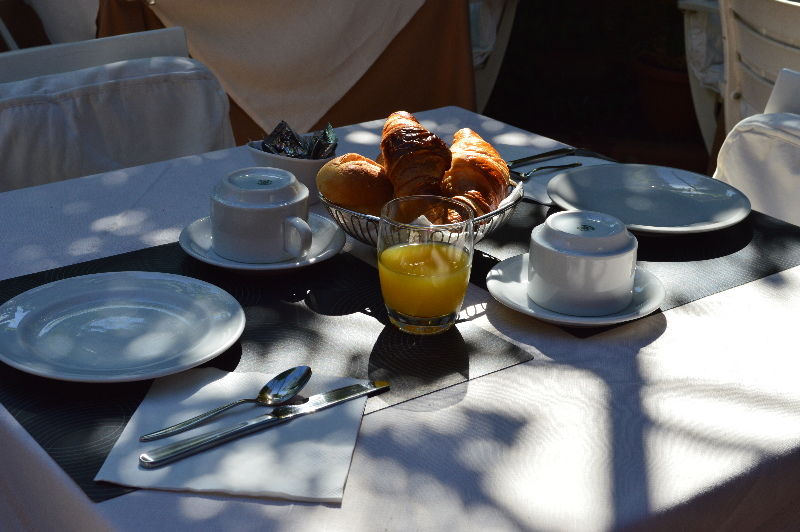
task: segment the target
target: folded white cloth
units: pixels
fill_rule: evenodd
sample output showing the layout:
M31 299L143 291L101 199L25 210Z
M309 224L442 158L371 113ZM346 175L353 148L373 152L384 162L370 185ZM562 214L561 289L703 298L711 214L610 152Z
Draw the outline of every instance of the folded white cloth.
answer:
M779 73L776 81L765 108L764 114L781 113L787 113L800 114L800 72L784 68Z
M423 4L423 0L340 0L332 3L313 0L289 0L267 2L256 0L196 0L190 1L160 0L150 7L165 25L185 27L190 54L214 71L234 101L265 131L271 131L280 120L286 120L295 131L306 132L359 80Z
M735 187L748 197L753 209L796 225L800 223L800 211L797 207L800 202L800 138L800 114L786 113L755 114L737 123L728 134L719 151L714 177Z
M142 452L205 432L228 426L269 412L269 408L251 404L236 407L202 426L172 437L146 443L138 442L139 436L173 424L234 400L256 396L259 390L274 375L261 373L229 373L211 368L200 368L156 380L125 428L95 479L135 487L269 497L312 502L341 502L353 452L367 397L359 398L232 441L157 469L147 470L139 466L138 457ZM306 396L358 382L354 379L319 375L315 373L301 394Z

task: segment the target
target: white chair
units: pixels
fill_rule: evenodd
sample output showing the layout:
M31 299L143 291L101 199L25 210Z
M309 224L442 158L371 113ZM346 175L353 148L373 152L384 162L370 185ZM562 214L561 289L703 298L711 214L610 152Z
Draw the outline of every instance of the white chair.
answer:
M737 123L726 137L720 149L714 177L733 185L747 195L754 209L800 226L800 72L783 69L780 73L765 108L767 112L750 116Z
M742 191L750 199L753 209L800 226L800 115L791 113L754 114L737 123L725 139L720 149L717 161L717 168L714 177L730 184Z
M124 60L164 56L174 56L189 57L184 30L180 26L166 29L120 35L111 37L21 49L0 54L0 83L22 80L38 76L67 72Z
M726 132L730 132L739 121L749 116L763 112L781 68L800 70L800 2L785 0L720 0L720 13L722 24L724 51L725 79L723 94Z
M95 40L26 49L0 54L0 191L4 191L235 146L229 116L229 99L216 78L203 64L187 57L185 39L180 27Z

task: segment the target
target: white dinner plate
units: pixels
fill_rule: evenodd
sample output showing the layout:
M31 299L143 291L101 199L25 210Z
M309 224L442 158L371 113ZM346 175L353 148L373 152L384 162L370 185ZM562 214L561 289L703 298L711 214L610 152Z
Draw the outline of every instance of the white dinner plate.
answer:
M308 252L302 257L285 261L273 263L243 263L221 257L214 252L212 242L211 221L209 217L199 219L184 228L179 237L179 243L185 252L197 259L208 264L224 268L247 271L260 272L281 271L294 269L312 265L330 258L339 253L345 244L346 234L333 220L310 212L308 222L312 232L312 243Z
M216 286L193 278L163 273L131 271L93 274L63 279L34 288L11 299L0 307L0 360L22 371L54 379L83 382L119 382L149 379L175 373L201 364L221 354L238 340L244 329L245 317L242 307L231 295Z
M564 314L549 310L536 304L527 296L528 272L528 253L505 259L496 265L487 275L487 289L498 302L510 308L546 322L562 325L583 327L590 326L604 326L616 324L646 316L659 308L665 297L665 290L659 279L651 273L637 266L634 281L633 299L629 305L616 313L600 316L576 316Z
M621 164L580 167L564 171L552 178L547 185L547 192L555 204L562 208L598 211L613 215L623 221L631 230L653 233L693 233L711 231L728 227L744 219L750 213L751 205L746 196L726 183L700 174L668 167L636 164Z

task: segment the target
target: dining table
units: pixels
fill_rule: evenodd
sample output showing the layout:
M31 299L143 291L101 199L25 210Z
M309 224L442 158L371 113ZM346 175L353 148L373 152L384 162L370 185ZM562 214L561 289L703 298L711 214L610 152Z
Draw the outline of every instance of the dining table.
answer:
M389 381L390 390L366 399L341 501L324 503L218 493L132 488L93 479L145 395L161 378L124 382L76 382L38 376L0 362L0 530L94 530L719 530L796 529L800 524L800 361L796 331L800 309L800 228L755 211L728 228L696 233L638 233L638 264L661 280L666 294L658 309L639 319L587 327L545 322L499 303L487 289L486 276L499 262L528 252L531 230L559 207L539 203L530 189L506 222L476 244L469 287L456 325L437 336L408 336L390 325L380 293L375 248L348 236L338 255L300 268L260 272L227 269L200 261L184 252L177 240L185 226L209 214L211 189L224 175L257 163L245 145L232 148L0 193L0 303L47 282L102 272L142 271L178 274L220 286L238 300L247 316L243 335L228 350L203 365L235 374L255 371L273 374L302 363L321 375ZM414 113L421 122L449 144L455 131L468 126L490 142L507 161L566 146L560 142L453 105ZM336 128L339 154L354 152L373 158L378 154L383 118ZM310 212L328 218L325 205L314 203ZM592 159L569 156L555 162ZM252 475L271 474L254 466Z

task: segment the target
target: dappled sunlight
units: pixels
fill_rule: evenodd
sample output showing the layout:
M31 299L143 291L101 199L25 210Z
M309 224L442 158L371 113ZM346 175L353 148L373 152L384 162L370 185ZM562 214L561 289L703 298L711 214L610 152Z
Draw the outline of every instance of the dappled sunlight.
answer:
M438 136L442 137L445 142L449 144L452 142L452 138L454 133L463 127L464 127L461 121L455 119L451 120L446 119L437 122L429 119L421 119L420 123L429 130L436 133Z
M490 143L515 146L527 146L538 147L537 145L538 141L529 134L522 132L514 132L500 133L491 137ZM545 146L550 146L550 143Z
M462 523L447 522L449 528L469 523L469 512L479 512L508 528L526 528L536 523L568 529L601 529L613 522L614 510L610 504L614 484L610 468L615 450L610 443L609 392L604 381L591 372L562 365L520 366L505 379L475 379L457 386L470 388L456 408L414 413L413 422L402 420L409 414L392 409L373 414L362 425L355 468L366 456L369 461L368 470L381 470L381 477L358 478L361 493L371 493L370 506L381 504L382 497L405 498L401 503L393 502L392 507L417 507L416 501L434 497L450 510L430 519L453 519L457 514L465 519ZM514 408L498 408L492 397L498 397L500 404L514 403ZM433 394L431 401L450 392L442 390ZM418 449L425 447L426 453L420 456ZM424 495L420 488L424 483L427 487Z
M458 322L467 321L480 317L485 314L486 310L486 303L473 303L471 304L465 304L462 308L459 314L458 318Z
M381 136L377 133L364 130L360 130L347 133L344 137L345 141L356 144L372 146L378 146L380 142Z
M730 446L718 441L711 441L655 425L647 429L644 440L647 450L647 469L648 489L653 510L662 510L673 507L705 492L735 475L744 473L756 464L762 456L755 450L737 446Z
M91 202L82 200L80 201L76 201L70 202L62 206L62 213L66 215L80 215L89 212L92 208Z
M80 238L68 244L67 249L68 254L74 256L90 255L99 251L102 249L102 239L95 236L93 237Z
M224 501L213 501L208 498L198 497L182 497L176 500L182 518L190 522L207 522L223 512L225 509Z
M90 227L93 232L111 233L117 236L129 236L137 234L141 232L144 224L148 218L148 213L140 210L127 210L117 214L97 219L92 223Z
M16 261L25 262L30 262L40 260L46 258L48 252L44 245L27 244L19 247L14 253L11 258Z
M698 439L705 438L722 447L740 448L761 454L779 453L800 443L800 400L790 400L781 396L773 396L755 389L748 389L739 384L707 383L692 381L677 382L663 381L646 386L642 393L642 408L652 420L662 426Z
M624 204L632 210L637 211L649 211L658 206L651 198L640 196L632 196L634 195L625 197Z
M126 185L130 178L130 173L126 170L120 170L116 171L113 171L100 175L100 183L105 186L112 187Z
M177 241L183 228L175 227L167 228L150 231L140 236L140 241L148 246L155 246L175 242Z
M508 127L508 125L504 123L497 120L485 117L480 121L480 127L486 132L490 134L500 132L504 129Z

